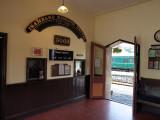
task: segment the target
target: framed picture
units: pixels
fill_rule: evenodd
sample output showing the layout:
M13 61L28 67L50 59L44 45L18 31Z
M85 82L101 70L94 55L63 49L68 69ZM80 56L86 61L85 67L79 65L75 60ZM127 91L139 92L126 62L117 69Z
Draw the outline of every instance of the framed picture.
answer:
M64 68L65 68L64 64L59 64L59 76L63 76L65 73Z
M51 66L51 75L52 77L59 76L64 76L71 75L71 66L67 64L55 64Z
M159 61L154 61L154 69L159 69Z
M64 71L65 71L65 75L70 75L71 73L71 66L67 64L65 64Z
M156 57L160 57L160 49L159 49L157 50L156 51Z
M154 61L147 61L149 62L148 65L149 70L150 69L154 69Z
M151 59L151 57L156 57L156 50L152 49L149 49L148 55Z
M32 56L40 56L38 57L43 56L43 48L32 48Z

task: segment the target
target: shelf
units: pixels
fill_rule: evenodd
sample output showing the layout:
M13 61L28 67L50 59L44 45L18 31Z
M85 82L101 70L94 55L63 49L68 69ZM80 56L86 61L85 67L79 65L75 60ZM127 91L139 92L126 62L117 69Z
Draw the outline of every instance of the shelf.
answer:
M149 105L155 107L160 108L160 104L155 103L148 101L144 100L140 100L139 98L138 102L144 104Z

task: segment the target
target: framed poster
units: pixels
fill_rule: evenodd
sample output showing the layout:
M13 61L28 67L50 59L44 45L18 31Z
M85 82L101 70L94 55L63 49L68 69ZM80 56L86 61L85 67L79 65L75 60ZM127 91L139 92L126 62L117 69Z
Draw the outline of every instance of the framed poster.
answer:
M156 51L156 57L160 57L160 49L159 49L157 50Z
M156 50L154 49L149 49L148 55L151 59L151 57L156 57Z
M66 75L70 75L71 73L71 66L67 64L63 65L65 66L64 69L65 76Z
M59 76L63 76L64 74L64 64L59 64Z
M154 61L154 69L159 69L159 61Z
M51 66L51 75L52 77L57 76L64 76L71 75L71 65L65 64L55 64Z
M51 77L58 76L59 76L59 70L58 72L59 68L59 64L53 64L55 65L51 65Z
M154 61L149 61L148 66L149 69L154 69Z

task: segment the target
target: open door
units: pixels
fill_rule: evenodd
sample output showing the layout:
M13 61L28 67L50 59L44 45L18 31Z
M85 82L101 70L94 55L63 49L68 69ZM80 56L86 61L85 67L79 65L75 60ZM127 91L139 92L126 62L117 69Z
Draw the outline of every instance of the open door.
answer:
M134 77L135 77L133 85L133 116L137 111L137 88L140 78L140 46L137 42L136 37L135 36L134 43L135 44L134 48L135 46L134 51L134 55L135 57L134 62L135 68Z
M93 42L91 44L91 69L90 73L91 71L90 86L90 98L105 98L105 75L106 71L105 73L106 61L106 50L104 46L97 44Z

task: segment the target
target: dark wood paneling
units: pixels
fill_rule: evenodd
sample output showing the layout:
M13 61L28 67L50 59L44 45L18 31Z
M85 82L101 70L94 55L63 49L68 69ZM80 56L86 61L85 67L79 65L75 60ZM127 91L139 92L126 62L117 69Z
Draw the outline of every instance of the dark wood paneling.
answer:
M11 119L19 117L25 115L39 111L48 109L58 105L66 103L77 98L85 97L86 95L86 83L85 76L80 76L78 77L70 78L58 79L54 80L38 81L29 82L20 84L8 85L7 86L5 92L6 96L5 103L6 107L5 105L6 114L5 115L7 119Z
M139 107L138 106L138 111L145 111L155 113L160 115L160 94L159 96L160 90L160 80L148 78L141 78L140 82L139 80L138 89L138 103L137 103Z
M0 120L3 120L4 118L4 105L3 107L4 103L4 89L6 81L6 66L7 52L7 33L0 33L0 112L1 110L0 115Z
M90 96L90 75L86 75L85 79L86 81L85 80L86 84L85 82L86 86L85 84L85 92L86 90L85 94L86 92L86 97L89 98Z
M155 86L160 86L160 79L146 78L141 77L140 84L143 84L141 85L145 84Z

